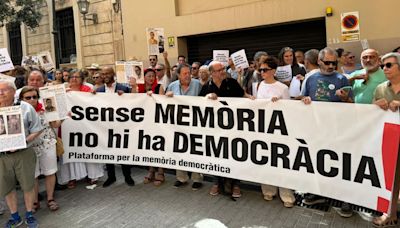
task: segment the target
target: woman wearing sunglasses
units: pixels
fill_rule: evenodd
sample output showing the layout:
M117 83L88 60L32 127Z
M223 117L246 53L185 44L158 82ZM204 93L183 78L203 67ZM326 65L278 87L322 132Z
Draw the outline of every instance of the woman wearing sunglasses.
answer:
M257 99L270 99L273 103L281 99L290 99L289 91L288 86L278 81L274 77L275 73L278 66L278 61L273 57L270 56L260 64L259 71L263 79L257 86ZM280 187L279 188L279 195L285 207L290 208L294 206L295 200L294 194L292 190ZM265 201L271 201L278 192L278 187L270 185L262 184L261 186Z
M47 204L48 208L52 211L56 211L59 207L57 203L54 199L54 190L56 179L55 173L57 172L57 170L56 141L57 143L55 132L52 128L57 128L61 126L61 121L53 121L51 122L47 121L44 114L45 112L43 105L38 101L39 97L39 92L36 88L29 86L25 86L21 91L19 98L20 100L28 103L33 106L40 118L42 125L44 129L38 138L34 142L32 146L36 152L38 157L36 165L35 176L36 179L35 184L35 189L34 210L38 210L40 208L40 204L38 200L38 175L45 175L45 181L47 200Z

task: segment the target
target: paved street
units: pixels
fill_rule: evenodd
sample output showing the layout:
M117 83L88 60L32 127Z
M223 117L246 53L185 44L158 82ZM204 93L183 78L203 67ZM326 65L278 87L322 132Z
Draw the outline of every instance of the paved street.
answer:
M161 187L156 187L151 184L144 185L142 181L146 171L142 169L135 168L132 173L137 186L130 187L125 184L120 171L118 182L107 188L98 187L93 190L85 189L86 183L80 182L76 189L56 192L56 198L61 207L57 212L51 213L42 200L41 208L36 214L41 227L66 227L147 227L199 227L194 224L200 221L207 224L200 227L224 227L244 227L248 228L273 227L295 227L299 228L306 227L361 227L372 227L369 222L363 220L358 214L348 219L342 219L332 208L327 212L299 207L295 207L291 209L284 208L280 200L276 199L271 202L267 202L262 199L260 191L253 188L244 188L242 198L236 201L232 201L229 197L220 195L215 197L208 195L208 191L212 183L206 182L204 187L196 192L192 190L190 184L178 190L172 186L175 180L174 175L167 175L167 181ZM8 212L0 217L0 224L4 225L9 216ZM20 199L20 208L23 208ZM204 219L215 219L210 221Z

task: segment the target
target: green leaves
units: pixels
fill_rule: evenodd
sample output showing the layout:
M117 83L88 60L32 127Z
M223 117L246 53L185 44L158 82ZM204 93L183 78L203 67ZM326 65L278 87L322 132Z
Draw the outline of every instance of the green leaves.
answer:
M9 0L0 0L0 26L3 26L7 24L14 24L12 25L24 23L28 28L32 30L39 26L40 21L42 17L41 8L45 2L44 0L17 0L13 1Z

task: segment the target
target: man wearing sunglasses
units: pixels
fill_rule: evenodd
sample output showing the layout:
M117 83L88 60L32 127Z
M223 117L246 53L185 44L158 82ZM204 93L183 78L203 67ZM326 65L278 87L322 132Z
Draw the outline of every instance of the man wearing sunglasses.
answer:
M157 65L158 59L157 55L149 55L149 66L150 64L149 68L155 69L156 65Z
M193 62L191 68L191 77L195 79L199 79L199 69L201 65L201 63L199 62Z
M372 103L373 97L374 92L377 86L387 80L383 71L380 67L379 62L379 55L377 51L373 49L365 49L361 54L361 62L363 69L356 71L350 75L349 82L353 85L352 90L353 88L354 101L355 103L370 104Z
M326 47L319 52L318 57L318 63L320 71L310 76L306 82L305 89L303 92L304 97L302 99L303 103L309 104L313 101L336 102L352 102L351 95L351 91L343 89L341 88L349 86L348 79L344 76L335 71L338 63L337 59L338 59L336 51L332 48ZM325 203L325 198L314 194L306 194L303 203L307 205L313 205ZM352 216L351 204L343 203L341 208L338 212L341 216L346 217Z
M168 60L168 56L167 52L164 52L163 55L165 64L159 63L156 65L155 70L157 79L157 83L162 85L164 87L162 88L167 88L168 86L171 82L171 77L170 64Z
M351 91L344 89L340 89L349 85L348 79L344 76L336 72L337 60L337 56L336 51L328 47L323 49L319 52L318 61L320 71L314 74L309 77L306 83L304 92L302 100L305 104L309 104L313 101L338 102L352 102L351 95Z

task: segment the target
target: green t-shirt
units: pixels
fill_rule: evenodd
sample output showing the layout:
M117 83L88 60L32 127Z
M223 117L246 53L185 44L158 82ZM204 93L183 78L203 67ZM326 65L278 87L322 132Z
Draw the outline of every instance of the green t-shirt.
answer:
M366 84L364 79L358 79L354 81L353 86L353 90L354 102L356 103L367 104L371 104L373 100L374 96L374 92L378 85L386 81L387 80L384 73L382 69L379 68L375 73L369 74L369 78ZM365 74L365 69L364 69L353 72L350 77L358 76L357 75Z

